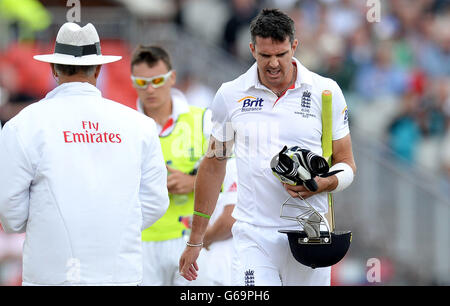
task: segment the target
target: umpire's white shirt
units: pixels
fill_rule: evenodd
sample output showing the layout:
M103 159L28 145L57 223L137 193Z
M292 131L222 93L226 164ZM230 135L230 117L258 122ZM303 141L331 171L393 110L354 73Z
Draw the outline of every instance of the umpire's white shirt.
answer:
M288 90L280 99L259 81L256 62L245 74L230 82L224 83L218 91L211 105L213 126L212 136L223 142L234 139L238 173L238 201L232 215L235 219L259 226L283 227L296 225L296 221L290 221L280 218L280 206L289 196L278 179L273 175L270 166L271 159L286 145L290 147L296 145L310 150L318 154L322 155L321 138L322 133L321 110L321 95L323 90L331 90L333 97L333 140L341 139L349 133L347 118L347 107L343 94L335 81L320 76L308 70L294 57L293 61L297 68L297 77L294 88ZM311 197L307 200L323 215L328 209L326 192ZM288 211L283 213L295 216L300 214L300 211Z
M26 108L6 124L0 135L0 220L6 232L26 232L23 254L23 285L57 285L76 284L107 285L138 285L142 280L141 230L147 228L164 214L169 204L166 183L166 170L154 121L123 105L103 98L97 88L87 83L74 82L62 84L52 91L41 101Z

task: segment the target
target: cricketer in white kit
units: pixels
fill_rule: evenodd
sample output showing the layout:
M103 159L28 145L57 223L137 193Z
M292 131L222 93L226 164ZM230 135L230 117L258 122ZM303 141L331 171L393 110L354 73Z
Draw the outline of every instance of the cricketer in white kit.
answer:
M252 21L250 28L252 36L250 47L256 62L248 71L233 81L222 84L211 105L213 126L209 150L200 167L197 178L195 210L208 216L214 209L214 200L223 178L226 156L230 156L233 143L237 161L238 177L238 200L232 216L237 220L232 228L233 240L239 262L233 273L235 285L264 285L268 286L289 285L330 285L330 267L313 269L299 263L292 256L286 235L278 232L279 229L298 229L298 222L280 218L280 206L290 195L298 199L299 193L322 215L328 212L327 192L343 189L351 183L355 169L347 118L347 106L343 95L336 82L311 72L293 57L298 44L294 36L294 22L285 14L277 10L265 9ZM333 165L344 164L347 172L345 176L335 175L325 178L315 178L319 189L315 192L308 191L304 186L284 186L272 173L269 162L285 145L289 147L296 145L322 155L321 93L325 90L330 90L333 96L332 134L333 138ZM180 259L180 272L187 280L195 280L198 275L197 257L200 250L196 247L202 240L209 220L197 214L194 218L189 244Z

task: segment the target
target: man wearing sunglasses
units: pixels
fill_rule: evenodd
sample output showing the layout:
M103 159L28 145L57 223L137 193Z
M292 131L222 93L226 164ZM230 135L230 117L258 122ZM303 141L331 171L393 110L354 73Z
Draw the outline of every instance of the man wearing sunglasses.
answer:
M211 129L210 112L204 109L189 105L181 91L174 88L176 80L176 71L172 69L172 65L167 51L160 47L154 46L139 46L132 55L131 66L131 80L138 94L137 109L148 116L155 120L168 173L167 186L169 193L170 203L169 208L164 216L149 228L143 231L142 235L144 254L144 276L142 285L185 285L186 281L178 274L178 260L185 246L183 234L186 229L185 225L179 221L181 217L193 215L194 196L193 192L196 175L196 168L207 147L207 140Z

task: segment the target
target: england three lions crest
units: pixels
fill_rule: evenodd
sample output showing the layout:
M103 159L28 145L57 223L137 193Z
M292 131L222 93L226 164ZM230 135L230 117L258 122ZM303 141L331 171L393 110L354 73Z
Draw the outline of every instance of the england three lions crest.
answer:
M308 110L311 106L311 92L310 92L307 90L306 89L303 93L301 101L301 107L304 108L308 108Z
M316 115L315 114L311 112L311 100L312 102L311 94L313 93L309 92L311 91L305 90L302 95L300 103L300 109L295 111L294 113L300 115L305 118L316 117Z

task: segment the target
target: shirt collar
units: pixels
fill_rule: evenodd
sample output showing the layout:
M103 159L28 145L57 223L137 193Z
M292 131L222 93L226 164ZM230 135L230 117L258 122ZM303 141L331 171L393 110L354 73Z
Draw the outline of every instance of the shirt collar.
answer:
M88 95L97 96L101 97L101 93L96 87L89 83L85 82L67 82L69 83L64 83L58 86L47 94L45 98L48 99L58 96L84 95Z
M305 67L295 58L293 58L297 66L297 78L295 83L295 87L301 87L301 85L305 84L311 86L313 85L312 76L312 72Z
M295 88L301 87L302 84L304 84L312 86L312 73L305 67L294 57L291 59L296 63L297 69L297 76L295 84ZM244 75L245 80L244 81L245 91L252 87L259 88L266 88L259 80L257 66L256 61L251 67Z

